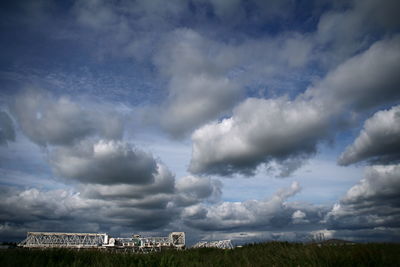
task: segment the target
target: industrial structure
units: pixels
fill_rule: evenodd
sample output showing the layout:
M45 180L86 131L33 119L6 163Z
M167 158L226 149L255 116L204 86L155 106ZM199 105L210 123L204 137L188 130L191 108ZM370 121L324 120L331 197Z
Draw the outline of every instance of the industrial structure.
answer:
M221 240L217 241L201 241L195 244L192 248L211 248L228 249L232 249L234 248L231 242L231 240Z
M130 238L114 238L105 233L63 233L41 232L28 232L25 240L18 244L18 246L26 248L74 248L78 249L85 248L108 249L122 249L137 252L144 252L160 251L166 249L176 249L180 250L185 248L185 232L172 232L166 237L142 237L139 235L134 235Z

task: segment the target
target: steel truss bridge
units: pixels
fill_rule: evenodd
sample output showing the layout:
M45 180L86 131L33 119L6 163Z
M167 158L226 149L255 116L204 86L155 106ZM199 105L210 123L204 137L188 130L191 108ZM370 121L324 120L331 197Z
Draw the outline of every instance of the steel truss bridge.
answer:
M108 234L84 233L58 233L36 232L27 232L27 238L20 243L19 246L30 248L39 247L45 248L48 247L63 247L92 248L101 246L107 242L108 238Z
M234 248L231 242L231 240L221 240L217 241L201 241L195 244L192 248L211 248L228 249L232 249Z
M18 244L18 246L26 248L91 248L114 249L122 249L126 251L141 252L145 253L147 252L160 251L163 249L183 249L185 246L185 232L172 232L166 237L141 237L138 235L134 235L130 238L113 238L105 233L100 234L98 233L62 233L40 232L28 232L25 240Z

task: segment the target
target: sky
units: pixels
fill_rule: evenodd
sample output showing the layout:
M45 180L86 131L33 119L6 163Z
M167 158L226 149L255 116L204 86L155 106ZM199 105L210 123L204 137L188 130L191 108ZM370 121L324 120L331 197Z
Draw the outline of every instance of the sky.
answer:
M235 244L276 240L306 242L321 236L363 242L400 242L400 16L400 2L396 0L304 0L135 0L75 0L61 1L39 0L35 1L2 1L0 11L0 229L0 241L21 241L28 231L75 232L105 232L115 236L127 237L135 233L146 235L164 235L171 231L185 231L188 244L203 240L231 239Z

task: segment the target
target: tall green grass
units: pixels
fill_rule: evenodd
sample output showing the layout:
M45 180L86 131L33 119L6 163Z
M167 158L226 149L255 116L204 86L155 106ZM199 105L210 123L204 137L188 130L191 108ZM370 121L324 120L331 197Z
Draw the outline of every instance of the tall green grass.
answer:
M193 266L400 266L400 244L363 244L332 246L319 246L311 244L306 245L293 243L279 242L271 242L259 244L249 245L231 250L222 250L209 248L197 249L191 249L183 251L164 251L159 253L141 254L125 253L108 251L55 249L41 250L11 249L0 251L0 266L38 266L42 267L49 266L130 266Z

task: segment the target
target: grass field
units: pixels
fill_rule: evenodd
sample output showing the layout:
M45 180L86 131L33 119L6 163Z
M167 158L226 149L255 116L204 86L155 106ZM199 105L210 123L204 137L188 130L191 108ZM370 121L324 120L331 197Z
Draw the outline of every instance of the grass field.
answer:
M311 244L306 245L282 242L271 242L249 245L231 250L223 250L206 248L200 249L190 249L183 251L166 251L158 253L144 254L139 254L103 251L89 250L75 250L59 249L41 250L5 249L0 251L0 266L38 266L42 267L49 266L146 266L400 266L400 244L361 244L334 246L319 246Z

